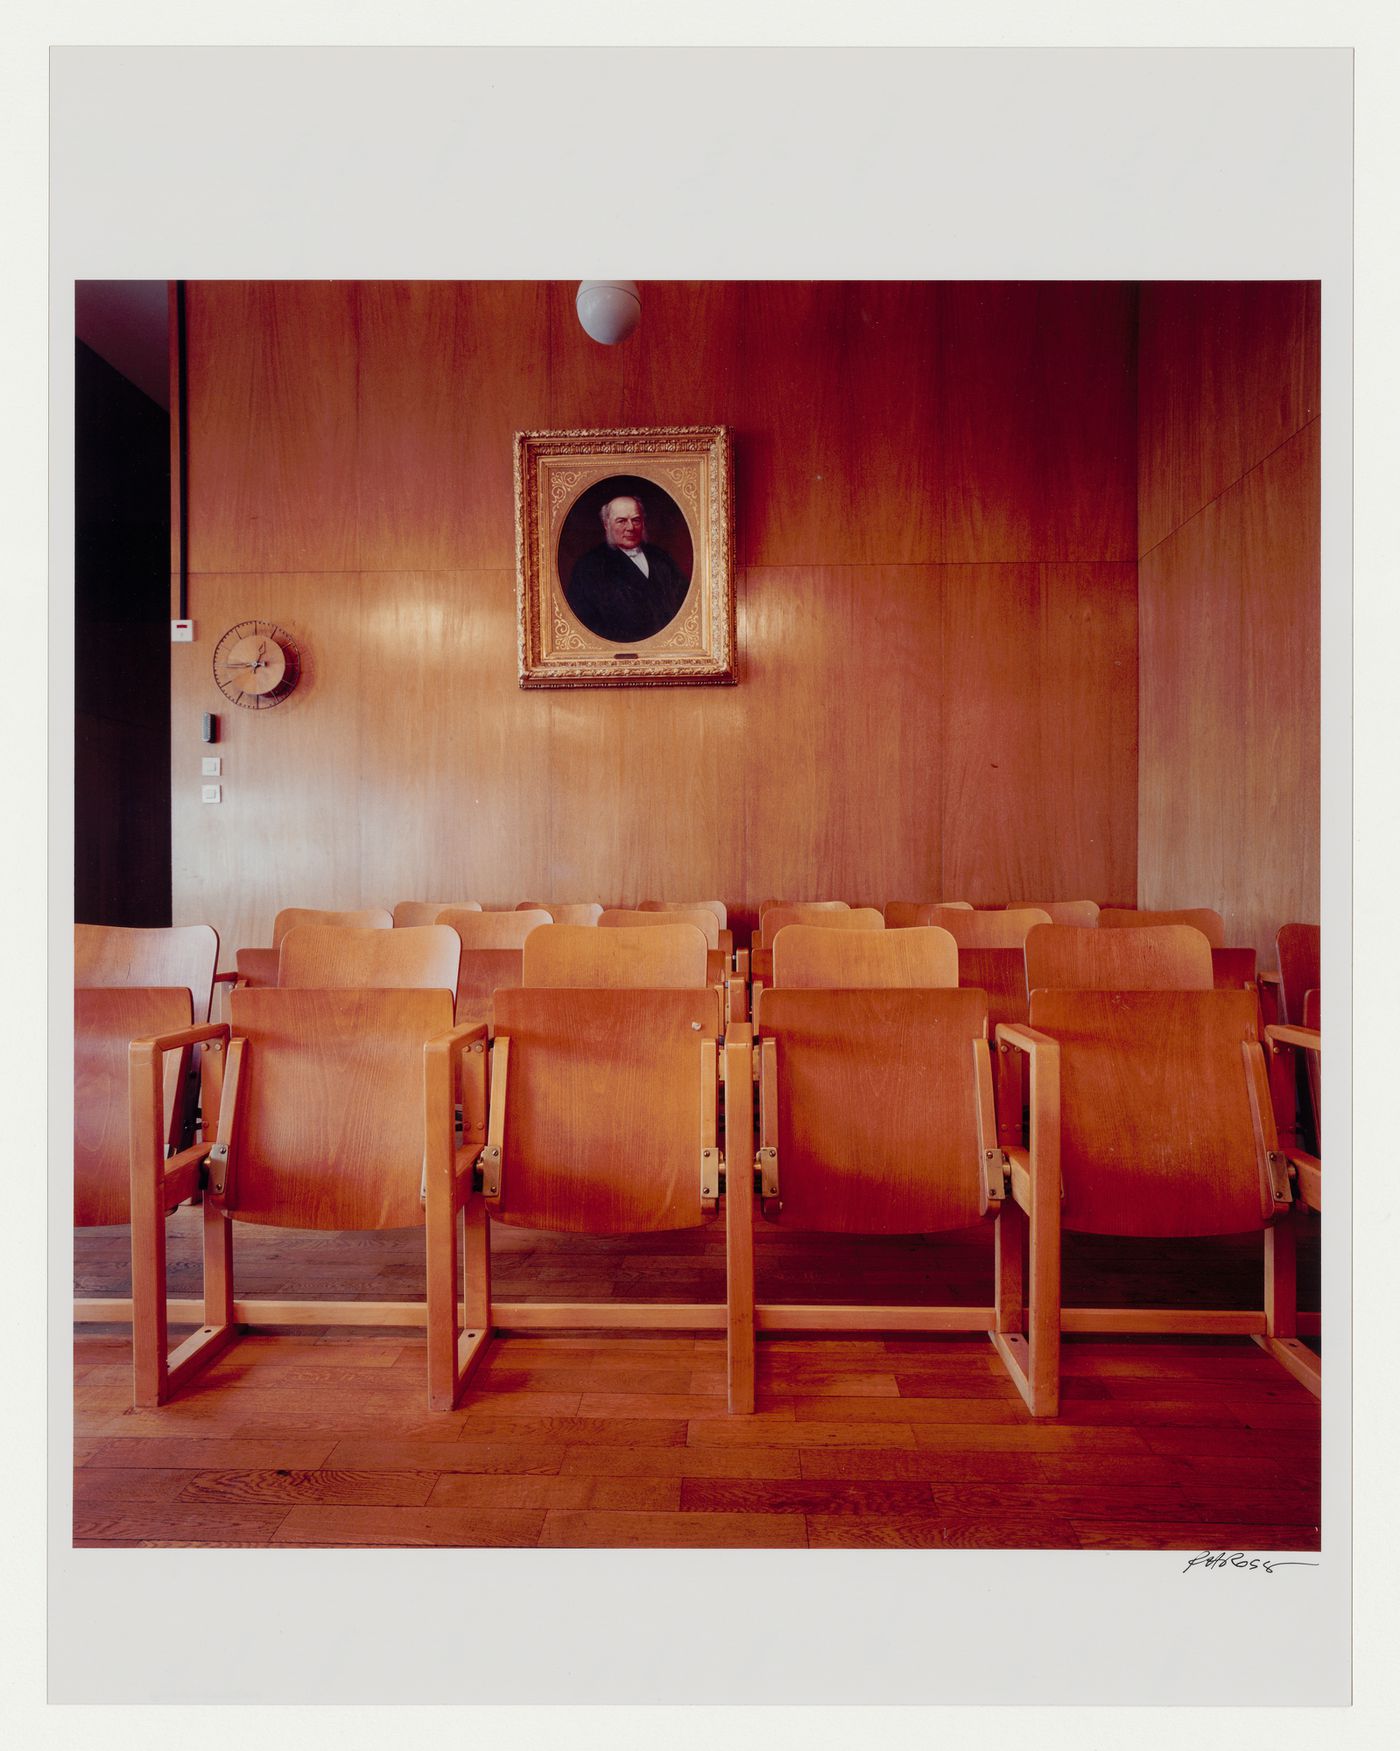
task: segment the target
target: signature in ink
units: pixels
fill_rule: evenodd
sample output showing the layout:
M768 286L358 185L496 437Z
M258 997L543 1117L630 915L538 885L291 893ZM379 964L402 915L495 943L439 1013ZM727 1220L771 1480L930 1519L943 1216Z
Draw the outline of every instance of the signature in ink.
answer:
M1182 1572L1187 1572L1199 1566L1208 1569L1229 1569L1260 1570L1271 1573L1277 1568L1289 1566L1320 1566L1320 1562L1297 1559L1282 1560L1247 1555L1241 1552L1216 1552L1206 1551L1191 1558Z

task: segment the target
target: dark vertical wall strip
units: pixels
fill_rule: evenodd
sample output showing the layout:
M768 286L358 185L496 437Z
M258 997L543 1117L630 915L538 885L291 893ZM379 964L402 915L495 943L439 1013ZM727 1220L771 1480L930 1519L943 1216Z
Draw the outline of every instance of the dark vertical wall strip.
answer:
M177 362L176 366L178 467L179 567L178 619L185 619L188 615L188 460L186 289L186 283L182 280L176 283Z
M78 921L148 927L171 923L169 634L168 630L169 496L169 415L89 348L76 343L75 566L75 916Z

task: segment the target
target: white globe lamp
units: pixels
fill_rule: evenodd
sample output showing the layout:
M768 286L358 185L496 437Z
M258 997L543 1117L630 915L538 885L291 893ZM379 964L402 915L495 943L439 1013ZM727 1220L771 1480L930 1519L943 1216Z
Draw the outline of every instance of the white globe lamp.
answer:
M582 327L591 338L604 345L614 345L628 337L636 327L640 317L640 296L635 282L585 280L580 283L576 298L576 309Z

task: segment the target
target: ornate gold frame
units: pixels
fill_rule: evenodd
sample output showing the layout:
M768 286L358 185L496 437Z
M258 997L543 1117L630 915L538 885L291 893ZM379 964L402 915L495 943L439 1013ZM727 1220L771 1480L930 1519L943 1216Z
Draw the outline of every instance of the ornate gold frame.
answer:
M720 685L737 683L732 536L732 459L726 427L675 426L659 428L523 432L515 437L515 485L519 675L521 688L676 684ZM612 642L585 628L568 607L558 569L560 535L570 511L590 488L616 474L654 482L684 516L691 539L693 561L690 589L675 620L651 637L629 645Z

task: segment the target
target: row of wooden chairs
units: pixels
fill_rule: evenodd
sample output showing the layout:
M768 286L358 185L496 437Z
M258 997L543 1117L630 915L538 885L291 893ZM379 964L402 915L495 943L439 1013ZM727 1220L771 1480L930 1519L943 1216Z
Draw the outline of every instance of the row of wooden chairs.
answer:
M1132 1234L1266 1233L1266 1307L1219 1317L1181 1309L1146 1318L1147 1330L1249 1332L1313 1382L1316 1365L1293 1335L1289 1164L1320 1190L1320 1168L1282 1151L1272 1121L1254 1012L1248 994L1216 991L1035 991L1028 1023L995 1026L997 1048L1030 1063L1028 1146L998 1141L985 992L955 988L957 945L933 927L881 946L941 956L942 980L924 964L916 987L848 988L869 966L832 967L836 947L871 949L855 934L791 930L780 946L827 957L789 988L767 991L757 1023L723 1025L717 996L702 987L627 989L594 983L609 956L705 953L703 936L680 927L617 936L560 926L531 936L557 958L546 985L498 994L493 1042L479 1020L454 1025L450 989L236 988L229 1024L190 1024L190 991L125 989L120 1013L97 1017L130 1069L126 1087L110 1049L104 1085L91 1054L79 1080L77 1220L120 1221L125 1176L133 1238L133 1315L138 1403L159 1403L231 1341L236 1322L260 1311L233 1298L232 1221L335 1228L400 1227L422 1219L419 1172L426 1200L430 1400L440 1409L454 1402L494 1327L679 1325L728 1330L731 1409L752 1408L754 1330L987 1330L1033 1413L1055 1410L1060 1329L1139 1329L1124 1310L1060 1310L1058 1229ZM985 1218L998 1226L996 1283L990 1305L970 1308L789 1308L755 1302L752 1239L754 1194L765 1216L796 1227L930 1233ZM704 1222L724 1188L729 1294L719 1306L495 1304L491 1299L488 1221L625 1234ZM169 1357L164 1277L164 1212L195 1193L202 1198L206 1279L202 1328ZM202 1048L211 1135L182 1146L171 1131L167 1066ZM84 1207L81 1192L104 1149L106 1199ZM376 1323L384 1309L361 1303L352 1315ZM461 1228L467 1266L459 1279L456 1237Z

